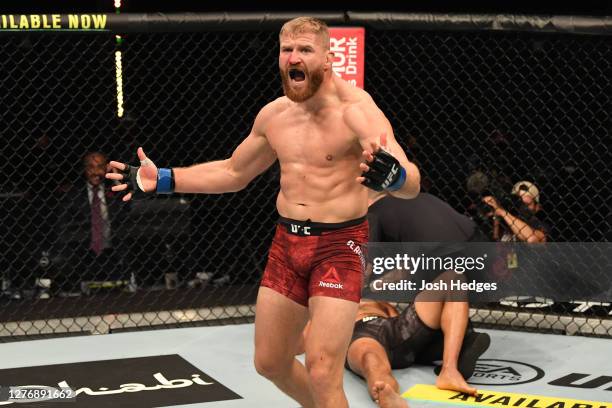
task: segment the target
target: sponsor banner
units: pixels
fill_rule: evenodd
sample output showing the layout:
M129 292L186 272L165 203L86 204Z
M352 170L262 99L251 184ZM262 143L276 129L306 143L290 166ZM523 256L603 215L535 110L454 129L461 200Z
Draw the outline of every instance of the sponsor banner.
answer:
M612 376L606 375L597 375L581 373L570 373L551 381L547 384L562 387L567 387L581 389L586 389L593 391L597 389L601 390L612 391Z
M332 66L334 73L350 83L360 88L364 88L365 42L365 29L362 27L330 27L330 49L334 54L335 57Z
M96 408L113 406L122 407L146 408L156 406L168 406L241 399L240 396L200 370L178 355L157 356L28 367L24 367L0 370L0 406L29 402L28 406L51 407L70 400L70 407Z
M418 294L420 301L438 301L443 300L481 302L503 302L508 305L530 302L550 304L557 302L571 302L577 299L593 302L608 302L612 294L612 283L607 274L612 268L612 243L550 243L540 244L501 242L444 242L388 243L372 242L366 246L366 275L362 296L369 299L403 302L414 301Z
M401 395L405 398L413 400L440 402L451 404L454 406L474 406L497 407L540 408L612 408L611 403L555 397L494 391L478 390L477 396L470 396L466 394L454 391L439 390L435 385L416 384Z
M0 31L26 31L49 30L74 30L97 31L108 31L109 15L100 13L94 14L0 14Z

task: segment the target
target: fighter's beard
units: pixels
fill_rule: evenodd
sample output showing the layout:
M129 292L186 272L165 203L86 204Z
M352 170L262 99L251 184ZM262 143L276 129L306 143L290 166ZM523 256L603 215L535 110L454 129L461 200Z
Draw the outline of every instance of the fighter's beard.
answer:
M287 71L281 71L281 75L284 94L291 100L298 103L305 101L314 95L320 87L324 78L324 73L323 69L319 69L311 72L307 77L308 83L307 87L298 90L291 88L290 79Z

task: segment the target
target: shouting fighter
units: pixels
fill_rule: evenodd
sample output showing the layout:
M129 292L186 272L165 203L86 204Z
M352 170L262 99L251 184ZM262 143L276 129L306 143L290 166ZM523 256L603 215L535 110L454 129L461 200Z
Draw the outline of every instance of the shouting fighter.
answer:
M125 181L112 189L127 192L123 200L130 200L134 194L179 192L212 194L239 191L278 160L281 168L280 190L276 203L280 216L257 298L255 326L255 369L304 407L348 407L343 388L343 366L359 302L362 283L362 262L358 247L368 240L367 212L368 188L389 192L398 198L413 198L419 194L420 174L396 142L389 121L366 92L349 84L333 74L328 27L323 21L301 16L285 23L280 32L279 68L285 96L272 101L259 112L250 133L227 159L199 164L184 168L158 169L139 147L140 168L117 162L110 163L120 173L108 173L107 178ZM303 328L310 318L310 334L305 345L305 367L295 356Z

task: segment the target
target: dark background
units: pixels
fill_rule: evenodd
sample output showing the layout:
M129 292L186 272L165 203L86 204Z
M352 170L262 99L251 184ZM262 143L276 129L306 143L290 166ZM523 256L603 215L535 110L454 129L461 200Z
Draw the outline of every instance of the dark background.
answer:
M449 13L500 13L543 14L608 15L612 13L612 3L608 1L571 1L567 2L533 1L457 1L441 0L393 1L389 0L377 1L374 5L361 1L269 1L195 1L179 0L171 1L149 0L123 0L122 5L122 12L151 12L160 11L164 12L197 11L285 11L289 10L316 11L335 11L340 10L426 12ZM2 2L2 13L11 13L25 11L45 13L64 11L85 12L96 11L114 12L113 0L64 0L60 2L53 2L29 0L19 1L10 0Z

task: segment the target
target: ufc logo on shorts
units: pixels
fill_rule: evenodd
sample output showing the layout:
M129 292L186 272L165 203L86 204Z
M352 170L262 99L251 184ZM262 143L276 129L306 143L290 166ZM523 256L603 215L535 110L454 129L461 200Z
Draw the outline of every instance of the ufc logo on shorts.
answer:
M291 232L295 234L299 234L301 228L303 236L304 235L311 235L310 228L311 227L306 226L302 227L298 225L292 224L291 225Z

